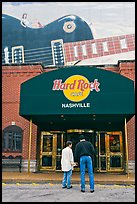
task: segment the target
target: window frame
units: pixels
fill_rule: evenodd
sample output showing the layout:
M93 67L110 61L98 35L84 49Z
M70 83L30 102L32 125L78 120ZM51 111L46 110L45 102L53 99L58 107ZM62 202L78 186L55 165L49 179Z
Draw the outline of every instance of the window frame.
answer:
M9 152L18 153L22 153L22 147L23 143L22 145L23 137L23 132L22 128L19 128L21 127L14 125L10 125L12 126L7 126L7 127L3 129L2 138L2 152L4 153ZM19 140L20 144L20 149L15 149L17 148L17 144L18 140L17 142L18 138L20 141Z

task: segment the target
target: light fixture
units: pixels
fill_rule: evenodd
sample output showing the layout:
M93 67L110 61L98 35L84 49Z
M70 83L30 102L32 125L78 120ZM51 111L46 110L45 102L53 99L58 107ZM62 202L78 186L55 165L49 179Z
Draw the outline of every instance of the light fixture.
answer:
M91 133L95 131L92 130L87 131Z

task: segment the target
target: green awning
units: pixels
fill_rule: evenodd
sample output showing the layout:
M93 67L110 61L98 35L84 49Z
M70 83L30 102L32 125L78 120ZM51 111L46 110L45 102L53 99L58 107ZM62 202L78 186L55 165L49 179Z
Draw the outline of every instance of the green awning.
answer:
M50 128L57 129L72 128L72 127L76 128L82 125L83 128L88 128L93 126L102 128L108 125L113 123L114 127L123 125L125 116L128 120L134 115L135 109L135 105L134 82L131 80L119 74L109 71L90 66L73 66L71 67L66 67L62 68L52 71L43 73L21 84L20 99L20 108L19 112L21 116L29 120L32 119L33 123L37 125L41 128Z

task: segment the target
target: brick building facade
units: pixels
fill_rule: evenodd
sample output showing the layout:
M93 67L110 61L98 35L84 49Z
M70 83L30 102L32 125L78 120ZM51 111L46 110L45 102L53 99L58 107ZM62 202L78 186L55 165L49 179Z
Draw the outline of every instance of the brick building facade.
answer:
M3 65L2 68L2 130L10 126L15 125L21 128L23 132L22 137L22 151L13 151L3 150L3 155L7 156L11 155L15 156L18 155L22 155L23 159L22 171L27 171L28 160L29 138L29 121L25 119L19 115L20 93L20 85L24 82L28 80L45 72L51 71L57 68L43 68L41 64L27 64L25 65ZM135 61L119 61L117 65L101 65L96 67L115 72L124 76L134 81L135 83ZM134 172L135 166L135 116L130 119L127 125L128 139L128 151L129 149L128 160L129 170ZM31 159L31 171L37 171L38 169L39 158L40 150L39 145L40 147L40 137L38 137L38 131L37 126L33 124L32 127L32 133L33 137L31 145L31 149L32 149L30 157Z

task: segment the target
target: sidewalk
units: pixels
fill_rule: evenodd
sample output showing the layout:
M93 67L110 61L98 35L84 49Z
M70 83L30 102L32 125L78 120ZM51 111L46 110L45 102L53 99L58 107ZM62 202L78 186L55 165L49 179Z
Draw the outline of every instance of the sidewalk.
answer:
M5 183L17 182L22 183L61 183L63 176L63 172L59 172L47 171L45 172L37 172L33 173L23 172L2 172L2 182ZM129 178L127 175L128 174L123 174L101 173L95 173L94 176L95 184L115 184L120 185L118 184L129 185L135 185L135 174L129 174ZM80 172L73 172L72 177L72 183L80 183ZM88 173L86 173L86 181L89 181L88 177Z

